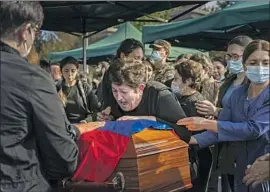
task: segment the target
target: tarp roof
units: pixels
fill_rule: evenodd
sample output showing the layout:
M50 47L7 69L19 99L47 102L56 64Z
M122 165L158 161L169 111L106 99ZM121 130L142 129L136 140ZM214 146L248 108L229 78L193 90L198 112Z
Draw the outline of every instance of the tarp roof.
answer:
M92 44L87 47L86 52L87 58L91 58L105 56L111 56L116 54L116 52L120 45L122 41L128 38L133 38L139 41L143 40L142 39L142 35L140 31L131 24L132 23L126 22L128 23L121 24L116 32L115 32L111 35L97 42ZM81 59L83 56L82 48L77 48L79 49L74 49L69 51L57 52L55 52L49 53L48 57L51 62L56 62L64 58L64 57L71 56L77 59ZM198 50L176 47L172 47L171 51L170 58L175 58L179 56L180 54L185 53L192 53L199 52ZM145 55L150 55L152 51L153 50L149 48L149 45L146 45Z
M117 25L124 22L128 21L132 21L139 17L153 13L159 11L161 11L184 5L197 4L196 2L188 1L157 1L159 2L151 1L84 1L41 1L44 11L45 19L42 28L44 30L55 31L72 32L76 32L83 33L88 32L101 31L111 26Z
M270 18L269 11L269 1L247 1L243 2L237 2L233 5L211 14L202 17L166 24L151 26L143 26L143 43L150 43L157 39L168 39L174 46L188 47L209 50L224 50L229 40L238 35L249 35L256 38L263 38L263 36L267 36L269 29Z

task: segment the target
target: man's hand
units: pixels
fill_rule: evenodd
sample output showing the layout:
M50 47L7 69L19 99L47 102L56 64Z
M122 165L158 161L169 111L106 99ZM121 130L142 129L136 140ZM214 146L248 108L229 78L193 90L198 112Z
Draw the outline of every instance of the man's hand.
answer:
M246 175L243 179L243 181L246 185L250 185L251 183L254 187L255 186L265 181L269 180L269 153L259 158L254 162L252 166L251 166L245 171Z

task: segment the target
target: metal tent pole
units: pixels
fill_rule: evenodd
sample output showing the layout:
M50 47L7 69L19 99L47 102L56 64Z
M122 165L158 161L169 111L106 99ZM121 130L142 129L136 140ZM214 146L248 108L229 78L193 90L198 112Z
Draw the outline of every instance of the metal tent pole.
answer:
M87 64L87 52L86 50L88 46L88 37L87 35L89 34L85 33L83 35L83 71L88 73L89 72Z

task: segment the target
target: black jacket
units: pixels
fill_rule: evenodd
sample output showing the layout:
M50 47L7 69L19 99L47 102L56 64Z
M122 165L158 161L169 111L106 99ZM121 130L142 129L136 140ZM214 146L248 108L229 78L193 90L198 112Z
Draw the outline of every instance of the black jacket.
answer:
M75 142L75 138L78 134L77 130L71 125L67 119L64 109L55 89L55 85L51 77L38 66L29 64L26 60L22 58L16 50L2 43L0 45L1 73L1 118L0 122L1 126L0 131L0 192L46 192L51 190L50 181L52 180L56 181L72 175L77 166L78 148Z
M176 133L180 138L186 142L189 142L191 134L185 127L176 125L177 121L186 117L186 116L182 108L175 95L171 91L168 87L161 83L154 81L149 81L146 86L143 93L142 99L140 103L137 108L131 111L127 112L121 110L118 104L113 104L117 101L108 105L111 106L111 112L114 118L116 119L123 116L155 116L158 122L164 123L172 127Z

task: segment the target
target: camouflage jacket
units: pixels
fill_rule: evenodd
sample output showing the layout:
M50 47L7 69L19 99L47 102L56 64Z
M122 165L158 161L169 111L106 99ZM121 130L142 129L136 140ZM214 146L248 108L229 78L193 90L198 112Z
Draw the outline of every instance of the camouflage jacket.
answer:
M175 70L172 66L168 65L167 64L164 68L160 69L156 69L153 71L152 80L157 81L163 83L164 83L169 80L173 79L175 74Z

